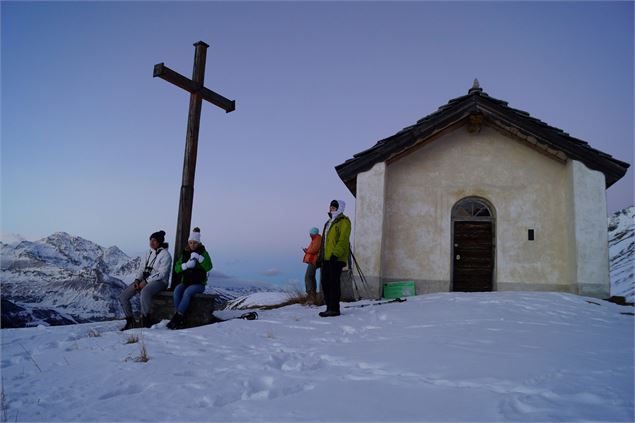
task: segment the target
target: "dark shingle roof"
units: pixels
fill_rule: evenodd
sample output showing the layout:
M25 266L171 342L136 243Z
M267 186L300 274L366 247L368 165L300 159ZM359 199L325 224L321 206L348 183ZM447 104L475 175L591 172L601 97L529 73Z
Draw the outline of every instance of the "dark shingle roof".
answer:
M334 168L352 193L356 196L356 181L357 175L370 169L377 163L386 161L406 151L452 125L460 124L464 121L469 122L471 117L478 116L482 119L484 124L504 129L514 134L520 134L545 149L563 154L567 157L581 162L591 169L604 173L607 188L623 177L630 165L614 158L610 155L590 147L585 141L572 137L561 129L549 125L531 116L527 112L509 107L507 102L491 97L482 90L476 82L467 95L452 99L433 113L419 120L414 125L406 127L394 135L379 141L372 147L355 155L350 159Z

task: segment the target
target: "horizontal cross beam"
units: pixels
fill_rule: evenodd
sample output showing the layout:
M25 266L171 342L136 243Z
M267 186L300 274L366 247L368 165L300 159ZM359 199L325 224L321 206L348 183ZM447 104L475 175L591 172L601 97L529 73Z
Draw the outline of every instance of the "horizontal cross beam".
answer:
M228 113L235 110L235 100L230 100L194 82L188 78L170 69L162 63L154 65L153 77L159 77L191 93L200 95L202 99L207 101L223 109Z

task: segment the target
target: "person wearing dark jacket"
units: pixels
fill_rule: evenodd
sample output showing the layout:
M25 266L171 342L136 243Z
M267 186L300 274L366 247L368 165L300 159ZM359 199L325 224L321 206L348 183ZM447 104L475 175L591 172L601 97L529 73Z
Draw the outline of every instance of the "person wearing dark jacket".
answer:
M180 282L176 287L173 293L173 301L175 309L175 314L167 325L168 329L179 329L184 327L186 313L191 299L193 295L204 292L207 281L207 273L212 269L213 265L210 257L204 246L201 242L201 235L200 230L197 226L192 231L188 240L188 245L185 249L180 257L175 264L174 270Z
M168 243L164 242L165 236L165 231L159 231L150 235L149 245L150 249L145 255L141 261L140 265L133 283L123 290L119 297L126 319L126 325L120 330L127 330L134 327L134 319L132 307L130 300L135 295L140 294L141 318L141 324L145 327L151 327L154 322L151 316L152 299L154 295L163 290L167 289L172 265L172 258L168 250Z
M343 214L345 207L345 202L341 200L333 200L330 204L330 210L328 214L330 218L326 223L324 227L319 259L321 266L322 284L322 288L327 309L319 314L322 317L331 317L340 315L340 304L341 291L340 278L343 268L347 264L350 253L350 241L351 223L349 218Z

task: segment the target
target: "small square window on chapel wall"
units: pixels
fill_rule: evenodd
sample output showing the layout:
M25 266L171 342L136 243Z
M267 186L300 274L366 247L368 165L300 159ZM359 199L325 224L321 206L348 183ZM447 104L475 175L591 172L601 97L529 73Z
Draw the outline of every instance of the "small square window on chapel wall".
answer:
M528 232L528 240L530 241L534 241L534 229L529 229Z

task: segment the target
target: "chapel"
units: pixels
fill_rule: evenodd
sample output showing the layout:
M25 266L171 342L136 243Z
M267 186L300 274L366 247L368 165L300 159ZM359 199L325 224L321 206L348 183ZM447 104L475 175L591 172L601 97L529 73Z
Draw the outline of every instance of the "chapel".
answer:
M337 166L336 172L355 198L354 254L365 275L373 298L381 295L384 282L414 281L417 294L456 291L559 291L604 298L610 297L606 189L625 175L629 165L552 126L485 93L476 79L468 94L451 100L436 111Z

